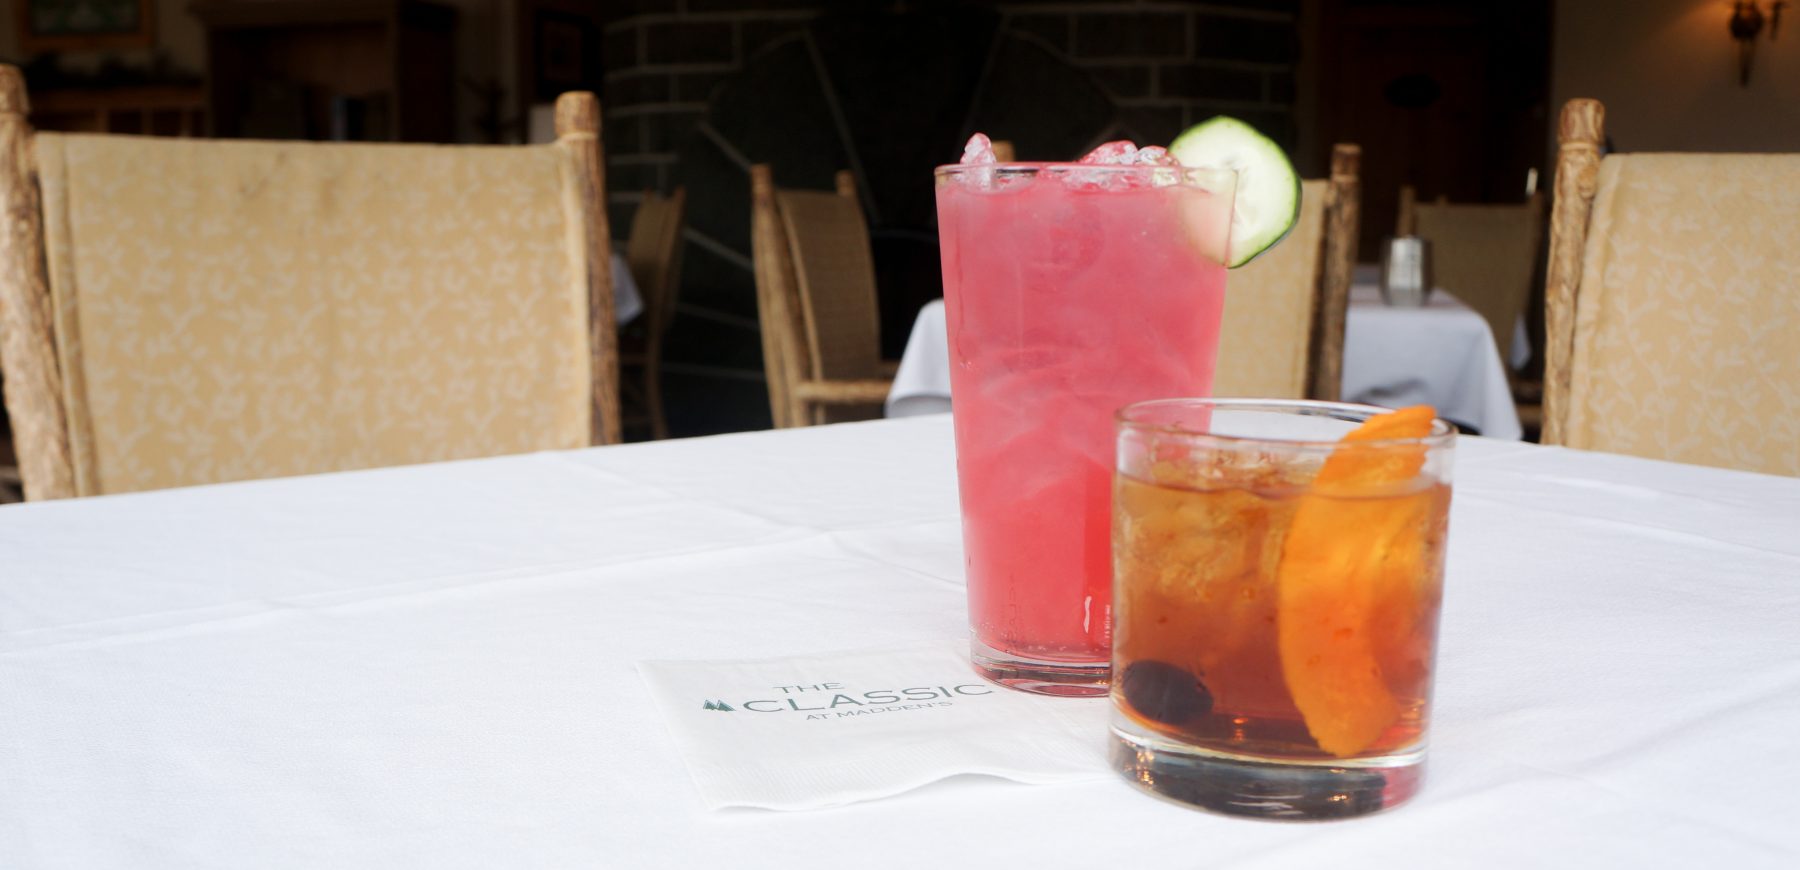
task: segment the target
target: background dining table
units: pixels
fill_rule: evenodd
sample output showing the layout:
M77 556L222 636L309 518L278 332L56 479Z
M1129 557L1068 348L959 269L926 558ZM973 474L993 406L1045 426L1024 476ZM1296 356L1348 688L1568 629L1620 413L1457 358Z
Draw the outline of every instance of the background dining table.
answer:
M951 418L938 415L0 507L0 867L746 867L791 868L948 866L1345 868L1515 866L1792 868L1800 865L1800 833L1790 799L1800 760L1790 747L1800 696L1800 480L1477 438L1459 440L1428 784L1416 801L1391 812L1342 823L1286 824L1223 818L1146 797L1101 768L1097 732L1092 779L1055 786L959 776L892 798L807 812L705 809L634 665L640 660L758 658L951 640L964 636L963 574Z
M1351 290L1347 307L1341 392L1343 400L1395 408L1420 403L1433 405L1441 415L1488 437L1517 441L1524 432L1512 396L1506 369L1485 319L1446 291L1437 289L1420 307L1387 306L1371 274L1362 270ZM913 326L885 406L889 417L945 412L951 409L950 367L943 300L935 300L923 306ZM1509 359L1517 365L1529 354L1521 326L1509 347Z
M621 326L628 323L642 313L644 306L641 293L624 257L616 252L611 256L611 272L615 301L615 311L616 323Z

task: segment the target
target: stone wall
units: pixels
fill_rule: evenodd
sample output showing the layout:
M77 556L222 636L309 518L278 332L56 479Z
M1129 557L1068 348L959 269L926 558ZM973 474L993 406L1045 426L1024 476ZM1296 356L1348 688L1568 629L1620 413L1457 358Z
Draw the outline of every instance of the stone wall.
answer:
M1036 37L1094 76L1148 140L1166 143L1180 129L1218 113L1244 117L1283 141L1292 141L1297 0L1243 0L1208 3L1147 2L996 3L1010 29ZM643 188L668 189L677 146L704 114L712 92L766 44L804 27L825 6L803 0L648 0L637 5L641 12L607 26L603 51L607 73L604 93L610 190L616 214L627 217Z
M690 205L682 296L666 359L671 422L679 435L767 425L749 258L747 192L725 195L722 188L748 187L728 163L769 162L751 148L734 149L717 124L703 124L722 89L741 100L746 67L769 66L771 52L794 53L794 37L817 27L821 14L854 11L859 5L770 0L644 0L606 28L604 105L608 194L615 232L623 234L642 191L688 185ZM1043 100L1016 99L1013 115L1070 111L1060 102L1104 105L1106 117L1078 140L1039 136L1061 153L1032 153L1030 135L1020 135L1020 159L1073 159L1082 148L1111 137L1165 144L1184 127L1217 113L1249 120L1284 144L1293 145L1298 0L1223 0L1209 3L1089 2L910 5L984 15L995 36L988 67L977 67L978 92L988 80L1009 78L992 66L1031 55L1032 69L1010 76L1009 93L1020 94L1019 76L1040 76L1046 56L1085 80L1072 89L1067 73ZM920 300L936 294L929 220L884 195L881 168L872 166L862 179L882 281L884 341L888 355L896 354ZM897 110L868 111L843 95L856 86L834 81L838 130L875 116L886 126ZM778 183L822 187L807 167L775 158ZM853 148L819 156L820 171L880 163L879 156L858 162ZM806 35L819 68L831 66L829 34ZM924 53L957 51L955 33L908 48ZM930 160L950 160L957 146L935 141ZM967 65L922 63L919 75ZM895 3L862 4L874 13L890 13ZM910 135L903 118L892 135ZM883 56L894 56L894 45L881 45Z

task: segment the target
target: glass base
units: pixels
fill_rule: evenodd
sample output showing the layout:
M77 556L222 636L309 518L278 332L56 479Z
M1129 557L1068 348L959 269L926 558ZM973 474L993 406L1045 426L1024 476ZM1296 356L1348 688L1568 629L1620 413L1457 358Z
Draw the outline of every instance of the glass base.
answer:
M1094 697L1106 695L1109 690L1110 662L1106 660L1091 662L1065 662L1030 659L996 650L976 640L971 640L970 655L972 666L983 678L1008 688L1039 694L1069 697Z
M1275 762L1208 751L1147 733L1132 723L1114 722L1110 754L1113 767L1135 786L1158 797L1222 814L1284 820L1327 820L1353 817L1389 809L1410 799L1423 784L1423 749L1402 755L1334 762Z

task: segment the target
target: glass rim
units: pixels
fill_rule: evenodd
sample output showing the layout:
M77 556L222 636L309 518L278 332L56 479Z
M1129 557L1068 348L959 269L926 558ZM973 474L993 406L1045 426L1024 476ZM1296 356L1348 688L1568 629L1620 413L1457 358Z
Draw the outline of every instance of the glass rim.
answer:
M1344 445L1341 440L1234 435L1198 431L1190 427L1173 423L1153 423L1137 419L1132 415L1160 408L1209 406L1215 410L1264 411L1311 416L1343 417L1353 414L1363 420L1398 410L1369 404L1296 399L1175 397L1141 401L1124 406L1114 413L1117 429L1161 434L1239 448L1254 445L1274 445L1287 449L1332 451ZM1450 446L1458 434L1456 426L1440 416L1432 419L1432 431L1424 437L1375 439L1354 442L1359 448L1372 447L1422 446L1432 449Z
M1134 175L1149 174L1156 171L1176 171L1186 174L1200 174L1237 179L1238 171L1230 168L1147 164L1088 164L1076 162L1041 161L1011 161L986 164L945 164L934 167L934 175L940 177L952 176L961 173L989 170L1006 171L1017 174L1034 174L1048 170L1072 170L1090 171L1110 175Z

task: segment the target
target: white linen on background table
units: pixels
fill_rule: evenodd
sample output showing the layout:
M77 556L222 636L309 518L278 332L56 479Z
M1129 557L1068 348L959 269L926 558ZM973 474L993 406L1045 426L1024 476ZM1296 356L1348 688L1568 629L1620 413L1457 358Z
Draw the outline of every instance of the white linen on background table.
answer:
M1150 799L1115 779L1045 787L961 777L891 799L808 813L704 810L632 664L644 658L756 658L962 637L965 613L950 419L936 416L0 507L0 867L701 867L1107 866L1120 861L1165 867L1329 868L1516 866L1793 868L1800 856L1789 792L1800 772L1790 741L1800 705L1800 481L1482 439L1459 444L1429 782L1412 805L1353 823L1290 825L1221 818Z
M916 317L885 403L885 414L889 417L904 417L947 412L951 410L950 366L947 333L947 324L943 299L936 299L925 304Z
M1353 298L1362 298L1366 303L1380 303L1380 268L1379 264L1359 263L1352 268L1352 288ZM1525 315L1521 314L1516 320L1505 355L1506 363L1514 370L1522 369L1532 356ZM1442 306L1444 302L1443 297L1448 294L1450 300L1458 305L1463 305L1452 293L1437 287L1427 300Z
M1360 285L1352 287L1346 317L1341 396L1347 401L1393 407L1430 403L1445 418L1477 428L1483 436L1517 441L1523 434L1506 373L1486 320L1443 290L1432 293L1424 306L1408 308L1383 304L1377 287Z
M643 305L641 294L630 271L626 260L619 253L613 253L611 259L611 273L614 294L616 323L621 326L628 323L642 313Z
M1358 286L1352 290L1347 314L1342 386L1344 400L1393 407L1427 403L1455 422L1477 427L1484 436L1517 441L1523 434L1504 369L1484 319L1443 291L1434 293L1425 308L1393 308L1381 302L1377 288ZM949 356L942 299L925 304L916 319L886 402L886 414L891 418L945 412L951 410Z

